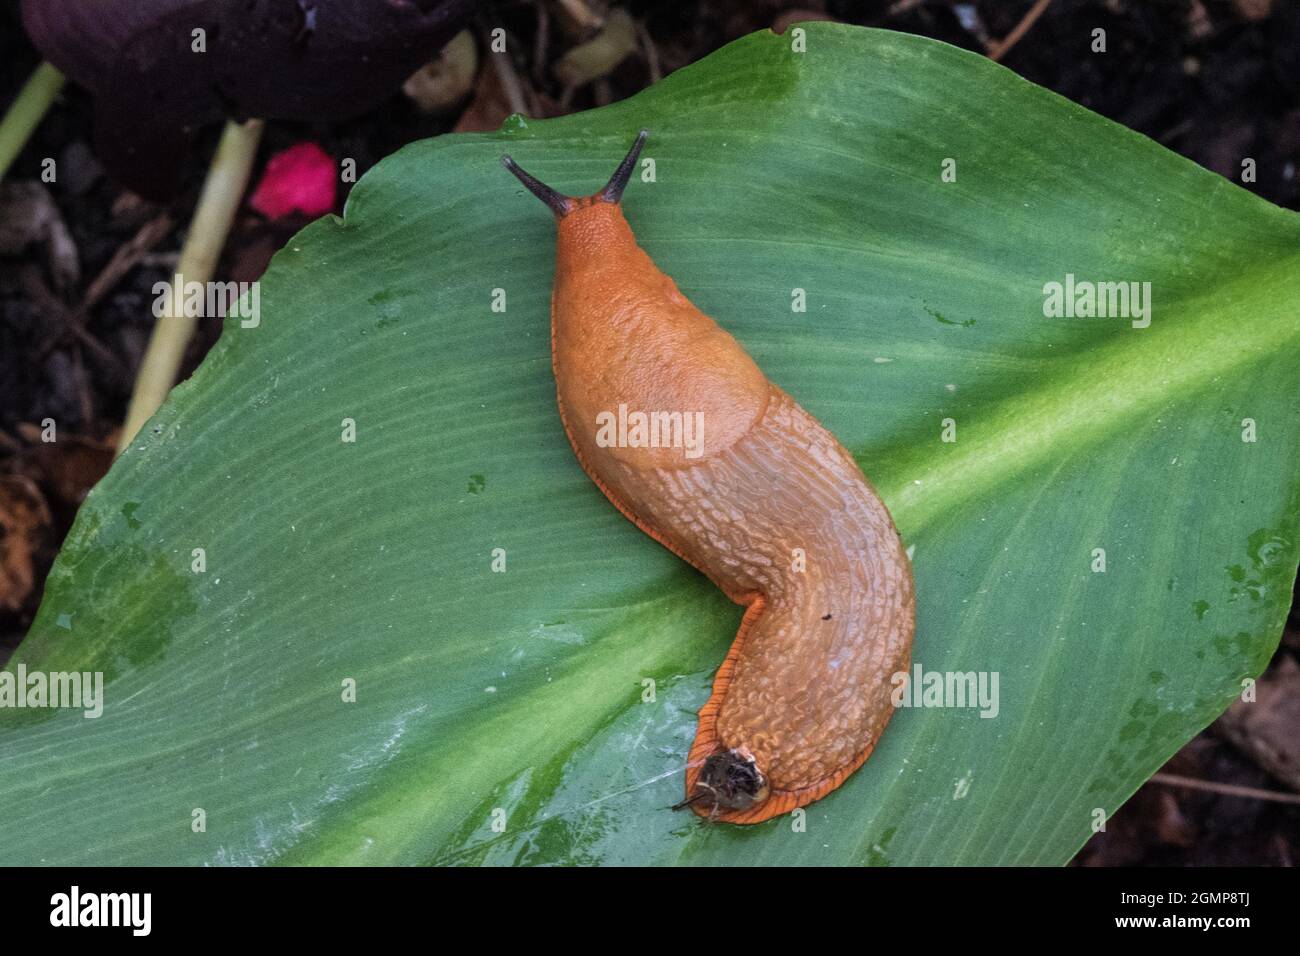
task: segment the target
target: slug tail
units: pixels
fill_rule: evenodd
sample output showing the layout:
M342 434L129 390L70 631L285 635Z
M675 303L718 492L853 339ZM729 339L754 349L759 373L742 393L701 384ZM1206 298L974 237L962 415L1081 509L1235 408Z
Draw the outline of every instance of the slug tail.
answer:
M687 798L672 809L689 807L698 815L711 821L738 824L757 824L815 802L836 789L866 761L874 748L874 740L847 764L827 777L808 786L795 789L771 789L766 799L754 806L743 810L715 806L698 785L704 765L710 756L727 749L717 730L718 717L731 684L744 643L768 606L762 594L755 594L751 599L726 658L716 673L710 697L698 713L699 721L696 736L688 754L685 784Z
M698 783L706 760L718 751L726 749L717 731L718 716L732 682L739 657L748 635L766 609L766 601L760 593L751 598L736 635L725 659L715 675L711 695L698 714L699 721L696 736L688 754L685 787L688 797L680 806L688 806L698 815L712 821L742 824L758 823L786 813L813 800L838 786L838 782L803 800L798 799L799 791L772 790L765 801L746 810L734 810L716 806L708 799L692 799L700 794Z

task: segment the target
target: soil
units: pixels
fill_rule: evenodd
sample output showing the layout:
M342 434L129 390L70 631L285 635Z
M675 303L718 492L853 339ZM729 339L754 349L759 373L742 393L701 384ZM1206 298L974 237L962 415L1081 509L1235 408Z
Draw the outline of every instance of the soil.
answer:
M104 474L152 323L153 285L169 278L219 130L203 130L180 175L185 188L166 205L147 202L113 181L94 158L91 97L68 85L6 177L6 183L38 181L43 157L58 159L59 183L48 191L66 240L62 247L43 230L23 254L0 250L0 532L0 665L24 635L40 602L41 583L86 491ZM1277 0L1056 0L1001 58L1005 66L1240 183L1242 157L1256 159L1257 180L1244 186L1277 205L1300 210L1300 5ZM535 116L573 112L621 99L744 34L808 18L828 18L924 35L984 53L1015 30L1034 3L804 0L796 5L749 0L667 3L636 0L625 7L644 28L641 47L604 77L566 92L554 78L553 62L578 40L553 1L498 3L474 28L479 36L500 24L531 53L518 66ZM1076 865L1291 865L1300 853L1300 806L1266 798L1200 791L1158 780L1143 786L1076 858ZM456 129L495 129L510 110L489 68L456 109L428 116L400 92L357 120L319 124L269 123L257 162L302 140L315 140L331 155L355 157L358 175L403 144ZM1164 769L1163 774L1294 795L1295 781L1220 721L1192 741ZM269 222L246 208L238 219L217 274L220 279L255 280L273 254L305 221ZM23 34L15 1L0 3L0 104L7 105L40 59ZM150 232L150 251L84 308L93 280L142 229ZM1294 606L1282 644L1266 676L1287 682L1277 701L1295 700L1290 673L1300 653L1300 620ZM183 374L188 376L217 338L220 320L204 319L188 353ZM41 422L56 419L61 438L55 447L39 442ZM1106 30L1107 55L1090 54L1094 29ZM74 249L80 277L67 273L67 245ZM546 34L539 44L539 10L545 11Z

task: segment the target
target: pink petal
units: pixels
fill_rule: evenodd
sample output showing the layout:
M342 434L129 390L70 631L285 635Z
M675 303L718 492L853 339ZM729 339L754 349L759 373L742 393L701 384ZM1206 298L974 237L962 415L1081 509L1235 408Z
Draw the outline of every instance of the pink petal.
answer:
M275 155L267 163L261 179L250 200L250 206L270 219L278 219L296 212L314 218L332 210L335 206L338 170L335 161L315 142L301 142Z

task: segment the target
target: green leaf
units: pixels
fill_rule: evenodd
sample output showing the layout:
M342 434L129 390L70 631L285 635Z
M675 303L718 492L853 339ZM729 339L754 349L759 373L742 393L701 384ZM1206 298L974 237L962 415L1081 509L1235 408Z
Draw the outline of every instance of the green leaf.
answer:
M812 23L805 54L770 32L746 37L629 101L590 113L417 143L385 161L354 188L345 220L313 224L278 255L262 284L260 327L229 321L220 343L89 497L53 572L37 622L10 667L106 672L104 716L29 710L0 713L0 863L1063 863L1147 776L1227 705L1276 648L1297 563L1300 232L1298 218L973 54L911 36ZM548 337L554 225L496 161L507 149L534 174L569 194L598 189L640 125L650 127L656 182L633 180L624 207L645 248L693 301L736 335L767 373L837 434L882 493L915 557L919 620L913 659L927 671L998 673L997 717L969 708L903 708L865 767L808 810L803 833L787 817L754 827L712 826L673 811L698 708L738 625L741 610L616 513L578 468L556 416ZM1151 282L1151 320L1044 317L1045 283L1076 280ZM356 420L357 442L340 441L342 419ZM807 312L791 311L793 289L807 290ZM206 811L206 833L191 832L194 808ZM192 573L193 548L205 549L206 572Z

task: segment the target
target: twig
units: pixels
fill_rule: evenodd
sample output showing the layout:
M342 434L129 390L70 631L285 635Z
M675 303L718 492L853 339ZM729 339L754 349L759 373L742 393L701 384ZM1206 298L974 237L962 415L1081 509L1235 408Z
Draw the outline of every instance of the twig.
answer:
M1166 145L1171 141L1181 136L1193 127L1194 123L1190 118L1181 121L1165 132L1156 137L1157 142Z
M47 62L41 62L24 85L0 122L0 180L2 180L9 167L47 111L65 82L64 75Z
M108 262L87 288L79 312L84 313L95 307L112 289L155 245L171 232L175 221L170 213L163 212L144 224L130 240L119 247Z
M94 407L93 398L90 391L81 344L73 344L73 365L77 382L78 393L83 427L89 429L94 421Z
M910 11L914 8L921 5L926 0L898 0L890 6L886 12L886 17L894 17Z
M38 355L42 359L70 333L91 349L102 360L116 366L121 364L115 355L86 329L86 321L90 312L147 253L170 232L174 224L174 218L165 211L142 226L132 238L117 249L111 259L88 286L80 304L75 309L54 309L61 326L40 348Z
M490 55L498 80L513 113L527 116L529 112L523 89L508 52L503 51Z
M80 324L72 318L66 305L47 287L36 266L28 264L20 269L19 276L23 291L37 309L48 314L60 327L63 332L70 332L81 342L89 348L103 361L112 366L120 365L113 352ZM46 341L37 351L36 362L42 362L61 339L56 336Z
M1038 0L1011 32L1001 41L990 46L987 54L989 58L995 61L1001 61L1005 56L1028 31L1051 3L1051 0Z
M240 124L228 120L209 169L177 266L177 282L173 282L164 315L157 320L139 371L118 446L119 453L126 447L143 425L157 410L176 380L187 346L197 325L197 318L183 315L184 284L188 282L206 283L211 279L248 181L264 125L263 121L256 119Z
M662 77L662 71L656 46L652 37L642 21L637 21L636 26L637 32L642 45L651 84L657 83Z
M1294 865L1285 836L1281 833L1276 833L1274 841L1277 849L1281 865L1288 868Z
M1300 794L1294 794L1202 780L1173 774L1157 773L1151 777L1150 781L1168 786L1179 787L1228 795L1289 804L1300 804Z
M549 46L550 15L544 3L538 1L536 5L537 21L532 68L532 76L534 84L539 86L543 83L545 76L546 56Z

